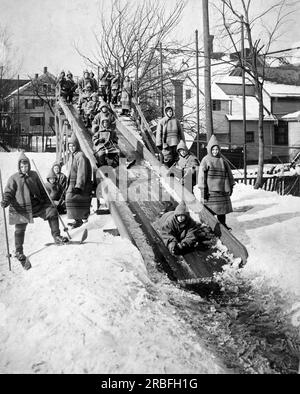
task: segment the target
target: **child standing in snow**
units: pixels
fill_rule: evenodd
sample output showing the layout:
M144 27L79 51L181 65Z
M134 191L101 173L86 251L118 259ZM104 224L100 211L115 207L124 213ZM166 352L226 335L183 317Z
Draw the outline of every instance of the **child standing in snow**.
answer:
M23 249L26 228L28 223L33 223L33 218L40 217L48 221L52 235L56 244L60 244L68 242L68 238L61 236L59 226L57 211L51 204L44 188L37 173L31 170L29 159L23 152L18 161L18 171L9 178L4 191L3 199L0 204L3 209L9 206L9 224L15 225L15 255L25 269L29 269L31 266L28 262L24 254Z
M201 202L215 215L217 215L219 222L229 229L226 223L226 214L233 212L230 197L232 195L233 187L235 183L231 170L228 164L221 156L219 143L215 135L212 135L207 146L207 155L202 160L200 164L198 180L198 185L201 191Z
M64 192L64 190L60 184L56 175L54 172L53 167L52 167L47 177L47 181L45 184L47 190L52 200L55 204L57 207L59 214L65 214L66 212L65 203L63 198Z

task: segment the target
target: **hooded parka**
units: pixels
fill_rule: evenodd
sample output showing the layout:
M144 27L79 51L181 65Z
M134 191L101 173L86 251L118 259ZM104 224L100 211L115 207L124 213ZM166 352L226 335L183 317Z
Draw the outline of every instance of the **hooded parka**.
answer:
M53 208L49 200L37 173L31 170L29 158L22 152L18 160L18 172L14 174L10 177L4 190L3 202L8 206L9 204L9 224L13 225L18 224L22 224L33 223L33 217L40 217L46 220L57 216L57 212L55 208ZM21 173L20 168L21 161L26 161L29 165L29 170L27 174Z
M176 119L174 115L174 111L172 107L169 106L165 108L165 115L170 108L173 112L172 118L167 116L167 115L160 120L157 127L156 136L156 146L161 149L166 144L170 147L177 146L182 139L185 143L185 137L183 132L182 127L178 119Z
M92 185L91 177L92 173L91 166L89 161L80 149L78 141L74 133L68 142L76 145L76 151L70 155L67 168L69 169L67 179L66 204L67 214L69 219L82 219L87 218L90 212ZM74 193L75 188L80 190L80 194Z
M176 208L175 211L168 212L163 215L160 219L161 233L163 240L166 246L170 249L177 243L185 243L189 247L193 247L197 241L198 237L198 228L196 223L190 216L185 203L181 202ZM186 215L186 219L183 223L178 222L177 217L179 215Z
M232 206L230 198L233 188L235 182L230 168L228 163L222 158L220 154L216 157L212 156L212 148L217 145L220 149L218 141L215 135L212 135L207 146L207 155L202 159L199 170L198 185L201 191L201 194L205 201L205 205L217 215L223 215L232 212Z

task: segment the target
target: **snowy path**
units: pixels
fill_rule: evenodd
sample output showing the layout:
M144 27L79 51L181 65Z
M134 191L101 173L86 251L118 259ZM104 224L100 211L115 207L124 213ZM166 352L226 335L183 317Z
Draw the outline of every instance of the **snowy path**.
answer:
M86 225L90 233L86 245L44 247L51 239L47 222L36 219L34 224L28 226L25 243L26 253L30 255L33 268L25 272L17 261L13 260L13 272L9 273L7 267L3 220L0 214L0 373L68 373L224 373L229 372L216 355L215 347L209 350L202 342L213 344L218 348L218 353L230 360L229 364L248 372L269 371L265 361L259 367L260 357L255 348L263 350L253 331L235 319L235 307L224 308L218 311L209 303L202 302L199 296L185 292L170 282L162 273L152 283L138 250L126 240L104 233L103 229L112 227L109 217L92 215ZM234 191L233 204L237 211L227 217L234 234L247 246L249 254L248 264L239 274L252 288L250 296L260 295L265 310L270 303L272 311L277 312L275 293L269 293L269 286L273 286L280 293L287 294L289 303L295 303L294 323L300 322L297 306L300 295L300 246L299 242L300 220L300 200L296 197L284 197L238 185ZM15 171L18 154L0 154L0 164L4 180ZM37 162L43 177L56 156L52 154L28 154ZM253 345L253 353L247 351L243 361L239 355L242 345L247 349ZM72 231L73 240L80 239L83 227ZM229 272L224 274L230 283L235 281L235 273ZM13 246L13 228L9 226L10 245ZM257 365L250 365L256 356ZM275 314L269 324L277 321Z
M185 323L177 314L160 284L155 285L149 278L139 252L129 241L105 233L101 230L108 225L106 216L92 215L87 225L89 236L86 244L70 246L44 246L50 239L48 223L36 218L34 225L28 225L25 243L25 249L31 260L33 268L25 272L14 259L12 273L8 273L5 252L3 221L1 216L1 257L0 350L0 373L7 373L147 373L222 373L227 371L216 358L202 345L192 329L188 329ZM4 179L15 170L16 154L10 154L11 161L5 160L8 156L0 156ZM43 175L47 172L46 168L53 160L53 156L46 159L37 156L36 161ZM78 228L71 233L74 240L79 239L83 228ZM9 226L10 244L13 245L13 228ZM181 290L175 289L178 293L179 298Z

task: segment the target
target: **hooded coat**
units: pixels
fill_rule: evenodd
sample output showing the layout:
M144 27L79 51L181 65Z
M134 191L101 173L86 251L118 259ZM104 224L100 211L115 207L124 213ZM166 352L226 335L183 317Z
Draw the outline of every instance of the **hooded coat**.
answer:
M14 174L10 177L4 190L3 201L8 207L9 204L9 224L13 225L18 224L33 223L33 217L40 217L45 220L57 216L57 211L51 204L37 173L30 169L30 162L27 156L22 152L18 160L18 172ZM29 170L27 174L22 174L20 170L20 163L22 159L29 163Z
M56 175L53 170L53 167L52 167L49 172L46 179L47 179L47 182L45 184L47 190L50 196L53 201L59 201L63 193L64 189L63 190L60 184L59 185L58 179ZM55 178L55 182L54 183L50 183L49 178Z
M131 102L133 94L133 86L132 81L130 81L124 80L122 88L121 97L121 104L122 110L131 110Z
M58 183L61 187L63 191L65 191L67 182L67 178L65 174L61 172L61 168L62 166L59 162L55 162L52 167L52 171L54 171L54 166L58 166L60 170L60 171L56 176L58 180Z
M200 165L199 161L196 157L196 156L189 152L189 151L184 141L180 141L178 145L177 146L177 151L179 154L179 150L182 149L186 150L188 152L186 156L184 157L183 157L179 155L179 158L176 165L183 171L183 176L185 176L189 170L193 173L195 173Z
M67 179L66 204L67 214L69 219L81 219L85 218L89 215L90 209L92 186L91 178L92 174L91 166L89 161L84 154L84 153L80 151L79 143L74 134L70 139L68 143L73 143L76 147L76 151L70 155L67 168L69 169ZM74 188L79 188L81 192L78 194L74 194Z
M188 247L192 247L198 239L198 228L196 222L191 218L189 213L184 202L182 202L176 207L175 211L168 212L163 215L160 219L161 233L165 245L169 248L173 245L179 243L185 242ZM187 219L183 222L179 223L176 217L179 215L185 215Z
M200 187L202 197L206 200L206 206L212 210L215 214L220 215L226 214L232 212L232 207L230 198L234 184L234 179L230 168L227 162L222 158L220 154L216 157L212 156L212 148L217 145L220 149L218 141L215 135L212 135L207 146L207 155L202 159L199 170L198 183L199 189Z
M168 109L172 109L173 113L172 117L170 119L167 115L160 120L157 127L156 136L156 146L160 148L166 144L170 147L177 146L182 139L185 143L185 138L183 130L181 125L178 119L176 119L174 115L174 111L172 107L165 107L165 115Z
M102 120L104 119L108 119L110 124L110 127L115 130L116 128L116 120L115 116L111 111L110 107L104 102L103 101L99 107L99 112L95 116L92 122L92 131L94 132L96 126L99 126L99 130L101 128ZM103 107L107 107L108 108L108 112L104 113L102 110Z

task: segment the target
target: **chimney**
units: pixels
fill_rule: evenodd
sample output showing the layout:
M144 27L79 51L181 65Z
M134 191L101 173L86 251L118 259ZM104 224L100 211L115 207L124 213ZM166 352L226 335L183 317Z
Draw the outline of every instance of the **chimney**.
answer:
M47 72L47 67L45 65L44 70L44 74L48 73Z
M38 79L38 76L40 75L36 74L35 75L35 79Z

